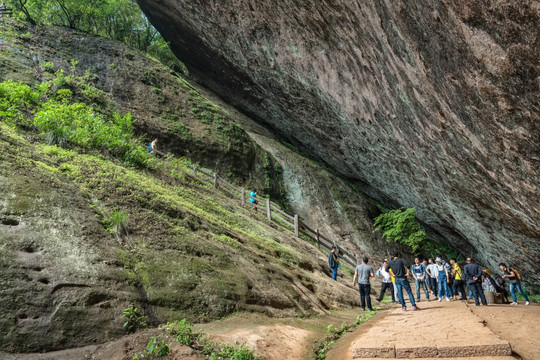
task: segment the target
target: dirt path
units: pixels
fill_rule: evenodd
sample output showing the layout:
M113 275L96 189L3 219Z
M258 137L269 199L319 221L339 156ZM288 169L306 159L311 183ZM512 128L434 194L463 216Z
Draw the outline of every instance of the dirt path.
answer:
M422 310L402 312L400 307L390 305L389 309L381 311L368 321L336 342L327 356L327 360L352 360L354 355L363 356L397 354L406 359L421 355L425 359L435 358L440 359L509 360L513 359L540 360L540 343L537 339L537 334L540 329L540 305L521 306L495 305L479 307L461 302L420 302ZM215 341L242 344L255 349L257 354L266 360L299 360L314 359L315 340L324 337L328 325L340 326L343 322L352 323L359 313L359 308L306 318L272 318L259 314L237 314L223 320L195 326L197 330L202 331ZM43 354L0 354L2 360L71 360L84 359L107 360L132 360L133 354L144 348L150 336L160 334L160 330L154 329L140 332L109 343ZM205 359L189 348L175 344L174 339L167 339L172 345L168 359L183 360L200 360ZM456 358L438 356L461 356Z

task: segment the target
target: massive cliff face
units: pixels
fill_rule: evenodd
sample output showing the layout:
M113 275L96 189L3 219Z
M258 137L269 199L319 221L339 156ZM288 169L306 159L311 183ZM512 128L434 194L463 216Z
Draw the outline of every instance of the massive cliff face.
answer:
M267 125L304 152L326 164L385 204L415 207L421 220L451 245L494 268L501 261L509 261L523 269L531 283L540 281L540 266L533 261L540 256L539 135L540 46L538 33L540 6L538 1L487 0L482 2L456 1L371 1L318 0L284 1L225 0L219 1L187 0L139 0L142 9L199 81L245 112Z

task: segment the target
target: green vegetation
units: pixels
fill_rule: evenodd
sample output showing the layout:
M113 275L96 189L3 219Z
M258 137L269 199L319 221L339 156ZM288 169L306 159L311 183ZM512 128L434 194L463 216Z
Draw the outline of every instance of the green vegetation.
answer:
M118 210L114 210L114 211L110 217L109 216L108 222L111 229L115 232L117 236L121 237L127 233L127 227L129 220L129 215L126 213L122 211Z
M122 317L127 318L123 326L128 332L133 332L138 329L146 327L147 323L146 322L146 318L139 309L133 306L124 309Z
M59 25L106 37L110 39L122 42L129 46L145 52L150 56L157 58L164 64L178 72L187 73L187 69L176 57L170 49L168 44L164 39L150 23L135 1L129 0L102 0L98 3L94 2L86 2L78 0L59 0L52 4L44 0L15 0L12 2L14 9L14 17L34 25ZM25 33L21 37L29 38L31 33Z
M165 331L174 336L179 343L193 348L200 354L207 356L209 360L229 359L230 360L259 360L260 358L253 353L253 350L246 348L244 344L238 346L225 343L216 344L206 338L203 334L193 332L192 327L194 325L185 319L180 321L167 324L164 328Z
M156 336L151 336L146 348L146 349L140 352L133 356L133 360L151 359L160 358L165 356L169 353L170 349L169 344L166 344L164 339L161 338L161 336L155 337Z
M104 107L95 101L103 102L105 97L101 91L88 83L86 77L74 76L76 62L72 62L72 74L66 75L63 70L57 71L51 78L32 88L21 82L8 81L0 83L0 115L10 125L25 128L38 128L49 145L57 145L64 148L71 147L106 149L120 157L128 164L133 166L144 167L148 166L151 161L146 155L144 147L133 141L133 123L131 114L119 115L110 104Z
M398 242L411 247L413 252L417 252L426 242L426 232L416 220L415 215L415 208L406 209L402 208L400 209L392 210L384 209L382 214L375 218L374 221L375 231L383 231L383 236L388 241Z
M464 259L459 252L450 248L449 246L443 243L436 244L435 242L427 238L425 230L418 222L415 217L415 209L411 208L407 209L403 208L391 210L378 206L384 212L374 219L374 223L375 231L383 231L383 236L388 241L397 242L410 247L413 253L426 257L433 256L438 253L444 254L449 258L456 258L457 262Z
M340 327L337 328L330 324L327 328L326 334L324 338L315 341L316 345L317 345L314 351L316 356L316 360L321 360L325 359L328 352L334 343L340 338L348 332L357 327L371 318L375 314L377 310L369 312L367 312L364 314L358 315L354 323L349 325L345 322L342 323Z

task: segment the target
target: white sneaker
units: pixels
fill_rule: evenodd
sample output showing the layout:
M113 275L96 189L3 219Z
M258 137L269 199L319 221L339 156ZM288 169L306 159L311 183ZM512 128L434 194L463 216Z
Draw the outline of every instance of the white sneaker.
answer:
M438 302L441 302L442 300L442 298L440 298L439 297Z
M518 305L518 303L517 302L513 302L509 305Z
M526 300L525 305L529 305L530 303L531 302L527 301Z
M451 300L447 297L446 296L446 301L450 301Z

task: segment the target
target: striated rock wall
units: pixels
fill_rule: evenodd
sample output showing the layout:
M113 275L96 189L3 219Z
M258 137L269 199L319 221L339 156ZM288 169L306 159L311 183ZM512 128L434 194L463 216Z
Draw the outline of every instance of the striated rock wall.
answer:
M522 268L529 284L540 283L540 267L533 259L540 257L540 197L538 192L540 157L539 103L540 97L539 32L540 1L487 0L482 2L456 1L368 1L316 0L265 2L250 0L199 1L139 0L142 9L198 80L247 113L267 125L310 156L325 163L386 205L416 207L420 220L454 247L493 268L502 260Z

